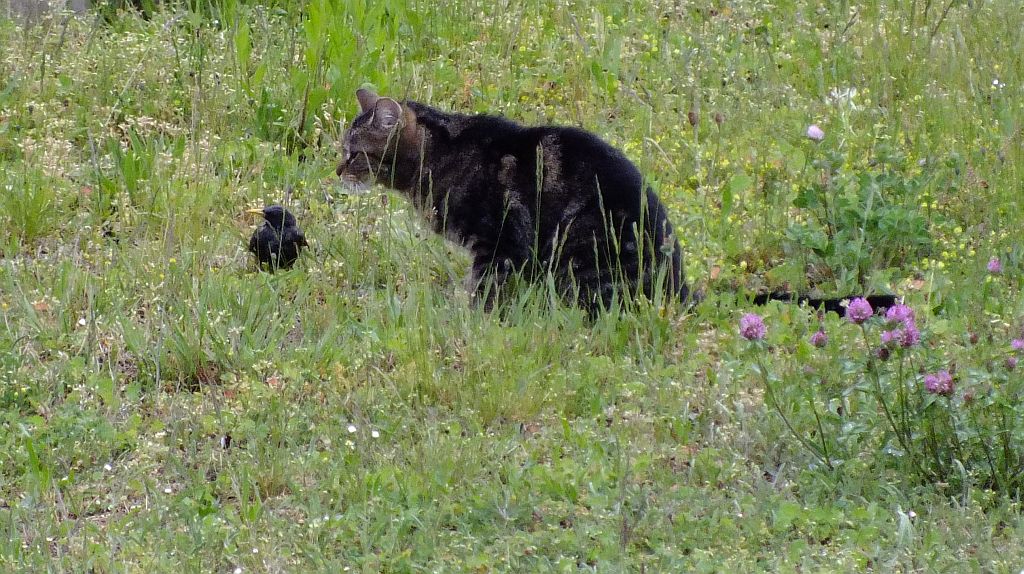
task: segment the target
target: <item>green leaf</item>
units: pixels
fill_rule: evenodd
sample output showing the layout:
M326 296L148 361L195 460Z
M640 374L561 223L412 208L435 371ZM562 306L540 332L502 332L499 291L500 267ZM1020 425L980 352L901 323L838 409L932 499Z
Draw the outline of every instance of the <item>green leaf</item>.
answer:
M809 188L801 188L792 204L796 207L806 209L812 209L819 208L823 205L820 200L821 196L821 191L817 186Z
M113 379L108 375L102 374L94 377L93 380L94 389L97 394L104 402L104 404L112 408L119 408L120 402L115 395Z
M798 173L806 166L807 160L806 156L802 150L798 149L793 149L786 159L786 166L789 171L793 173Z
M250 33L250 29L247 23L241 22L234 35L234 43L238 64L242 74L243 80L247 77L247 71L252 48Z
M785 501L781 503L774 513L774 527L776 531L781 531L788 530L804 514L801 506L794 502Z
M949 320L945 319L939 319L934 321L929 325L931 333L935 335L941 335L945 334L949 332L950 328Z
M824 255L829 246L829 242L825 233L819 228L813 227L809 224L793 224L786 231L786 237L790 240L805 248L811 249L820 255Z
M743 174L737 174L731 178L727 186L723 187L722 194L722 214L725 216L731 213L735 196L747 192L751 187L753 183L753 179L749 175Z

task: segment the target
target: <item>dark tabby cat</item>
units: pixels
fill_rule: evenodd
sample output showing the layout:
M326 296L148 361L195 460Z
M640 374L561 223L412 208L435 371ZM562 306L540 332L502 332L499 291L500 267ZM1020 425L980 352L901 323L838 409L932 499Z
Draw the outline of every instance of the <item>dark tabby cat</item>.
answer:
M376 181L407 195L436 231L467 248L473 256L471 287L489 309L493 291L516 272L533 279L550 270L562 295L592 312L611 306L616 291L624 298L642 292L652 298L657 290L671 297L687 300L688 292L682 273L681 251L664 206L644 181L638 169L619 151L588 132L570 127L525 127L502 118L447 113L413 101L398 102L363 89L356 92L361 110L344 137L343 158L336 172L349 187L364 187Z
M500 117L447 113L413 101L399 102L364 89L356 91L361 111L343 138L343 158L336 171L348 187L364 188L377 181L406 195L437 231L470 250L473 260L470 287L489 309L495 290L517 272L531 279L550 271L561 294L592 313L612 305L616 291L621 299L641 292L651 299L657 292L687 302L690 296L683 273L680 247L667 216L667 210L633 164L621 152L589 132L569 127L525 127ZM755 301L794 300L841 313L843 299L811 299L783 293L759 296ZM871 299L873 306L892 306L894 297L878 296Z

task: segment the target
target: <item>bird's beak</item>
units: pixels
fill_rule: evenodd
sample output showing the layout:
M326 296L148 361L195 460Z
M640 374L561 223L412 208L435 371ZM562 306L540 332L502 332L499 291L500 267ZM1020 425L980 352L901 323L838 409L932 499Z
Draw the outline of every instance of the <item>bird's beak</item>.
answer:
M246 213L257 214L261 214L262 216L263 210L262 208L252 208L254 209L250 209L246 210Z

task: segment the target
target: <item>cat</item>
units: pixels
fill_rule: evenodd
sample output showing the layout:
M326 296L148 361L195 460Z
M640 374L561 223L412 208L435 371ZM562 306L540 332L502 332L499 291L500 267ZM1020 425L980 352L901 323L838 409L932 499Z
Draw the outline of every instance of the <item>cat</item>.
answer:
M595 135L578 128L553 126L527 127L497 116L448 113L414 101L398 101L361 88L356 94L360 112L343 135L342 158L336 171L345 186L362 190L377 182L404 194L437 232L468 249L473 259L467 284L476 301L482 301L485 309L493 307L495 293L516 273L534 281L549 273L562 297L594 314L638 293L693 305L698 299L685 282L681 249L666 208L633 163L624 154ZM790 301L840 313L849 298L817 299L784 293L759 294L753 303L764 304L771 300ZM870 296L873 307L891 307L897 299L891 295Z
M515 273L532 280L550 272L559 294L593 314L639 292L652 299L659 290L665 297L687 301L690 293L683 276L681 249L665 207L635 166L618 150L591 133L572 127L526 127L497 116L452 114L412 101L397 101L360 88L356 95L361 110L344 135L342 159L336 171L346 186L361 189L378 182L407 196L436 232L467 248L473 260L468 285L475 299L491 309L495 294Z

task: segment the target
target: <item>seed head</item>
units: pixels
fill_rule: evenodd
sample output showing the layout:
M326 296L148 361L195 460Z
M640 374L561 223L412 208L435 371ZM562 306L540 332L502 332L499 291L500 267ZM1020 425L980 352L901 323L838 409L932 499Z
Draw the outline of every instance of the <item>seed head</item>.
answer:
M825 347L828 343L828 336L823 329L820 329L813 334L812 334L810 338L810 342L814 347L821 348Z

